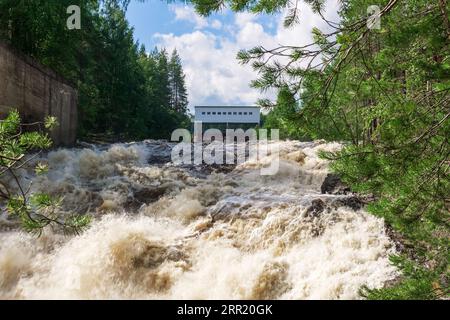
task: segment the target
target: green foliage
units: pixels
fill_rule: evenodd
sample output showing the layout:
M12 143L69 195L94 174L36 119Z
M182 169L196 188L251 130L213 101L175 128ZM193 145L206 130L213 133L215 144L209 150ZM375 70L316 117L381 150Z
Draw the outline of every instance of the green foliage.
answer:
M50 130L55 127L59 125L56 117L52 116L47 116L44 121L44 127L49 130Z
M175 49L172 53L168 66L169 72L170 101L170 105L171 109L181 114L186 114L187 112L188 101L187 96L187 90L185 84L185 75L183 71L180 57Z
M401 279L396 285L387 287L380 289L370 289L364 286L361 290L361 295L367 299L376 300L427 300L444 298L450 294L447 280L450 275L449 270L437 268L432 271L418 264L403 256L391 256L391 262L401 270L403 274Z
M328 74L319 74L305 81L304 107L303 116L313 120L300 123L317 137L336 140L352 141L343 150L333 155L324 155L333 160L332 168L357 192L372 194L378 199L367 207L369 212L384 218L386 222L412 242L417 256L414 261L395 263L403 273L403 281L392 287L368 292L368 298L422 299L438 297L437 287L444 296L449 294L442 282L448 282L449 251L450 245L449 214L450 185L449 172L450 148L448 138L450 134L448 99L450 73L445 69L448 58L448 34L444 27L438 5L429 15L417 14L430 4L425 1L415 1L408 13L400 5L382 20L383 29L394 31L387 33L381 32L368 34L350 63L340 70L338 79L333 82L334 92L323 93L321 82ZM345 13L346 17L356 18L363 1L353 1L353 5ZM321 93L326 102L314 100ZM312 119L321 118L321 123Z
M300 47L285 45L275 48L256 47L239 53L237 58L244 64L251 64L260 76L251 85L263 90L288 87L291 93L301 95L300 110L292 121L291 113L276 109L267 115L266 126L282 126L293 121L287 127L296 127L300 135L344 142L341 152L321 154L332 161L332 169L357 192L372 195L375 201L368 206L368 211L382 218L412 244L415 255L399 258L393 257L392 261L403 273L400 282L379 290L362 290L365 297L380 299L434 299L448 296L450 236L449 220L450 186L449 170L450 156L450 114L448 94L450 90L449 47L450 32L448 7L445 1L410 0L405 1L342 0L341 22L326 22L332 31L312 30L314 43ZM303 21L294 19L292 8L298 2L276 1L243 1L230 0L220 3L229 5L232 9L259 12L272 12L289 7L287 26ZM369 30L366 25L367 7L375 4L381 7L381 30ZM215 1L193 0L198 10L202 14L216 10ZM303 1L310 4L316 12L321 13L324 1Z
M307 138L299 128L297 124L298 110L298 105L294 95L287 86L285 86L279 90L277 101L275 106L272 106L272 110L264 117L263 128L270 129L280 129L280 139L292 139L303 140Z
M181 61L175 51L170 62L165 50L153 52L149 54L134 41L133 32L126 19L125 10L130 0L62 0L58 1L36 0L30 1L0 0L0 39L6 40L19 50L35 58L65 77L78 89L79 95L79 136L86 137L97 135L108 136L114 140L123 140L149 138L167 138L174 128L185 126L188 118L186 109L187 98ZM68 17L66 10L69 5L78 5L81 10L81 30L66 30L66 21ZM48 126L56 119L50 119L43 125ZM167 122L161 122L160 117L164 118Z
M234 11L250 11L256 13L276 13L286 8L294 9L298 6L298 2L285 0L192 0L189 2L193 3L198 13L204 15L208 15L213 12L221 10L228 6ZM325 0L305 0L315 12L323 10L325 5Z
M40 234L46 226L58 226L66 232L78 232L89 223L89 216L77 216L66 218L60 210L60 200L51 197L47 194L37 193L30 193L31 184L25 185L17 171L27 166L42 150L51 147L51 141L47 133L40 130L36 131L30 131L30 125L22 124L18 112L15 110L10 112L4 120L0 120L0 201L7 213L19 219L24 230L35 233ZM57 123L56 119L48 117L43 123L33 123L34 126L44 125L47 130L51 130ZM35 168L36 174L44 174L48 167L44 164L38 163ZM29 154L34 151L34 155ZM24 131L25 127L28 131Z
M35 172L37 175L41 175L47 173L48 171L48 165L44 163L38 162L35 168Z

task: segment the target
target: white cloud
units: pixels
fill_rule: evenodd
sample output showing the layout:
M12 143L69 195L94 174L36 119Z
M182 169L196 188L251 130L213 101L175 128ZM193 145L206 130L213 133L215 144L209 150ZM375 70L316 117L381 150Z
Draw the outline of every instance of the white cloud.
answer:
M179 36L175 36L172 34L166 34L157 36L161 45L170 49L177 48L182 60L185 73L189 96L190 106L210 103L233 104L250 104L255 102L259 96L258 92L249 88L249 81L255 77L254 72L247 66L240 66L235 59L238 48L236 44L223 38L210 33L197 30L197 31Z
M206 19L195 12L193 7L187 6L174 5L170 5L170 9L175 13L175 19L178 20L182 20L190 22L195 24L195 28L197 29L201 29L206 27L209 25Z
M246 24L254 21L257 19L257 15L249 12L240 12L235 15L235 23L238 27L242 27L246 25Z
M220 22L221 21L216 19L212 21L211 26L212 28L217 29L221 29L222 27L222 23Z
M276 47L280 45L304 45L312 42L311 31L312 27L316 26L323 30L327 29L325 22L318 16L313 14L310 8L305 5L300 5L300 24L290 29L283 28L283 15L276 17L276 28L275 32L270 32L259 22L256 15L249 13L235 13L233 23L222 26L219 20L211 23L212 28L216 25L217 29L227 30L227 32L215 33L203 30L208 24L207 20L197 15L191 7L179 6L172 6L177 19L190 21L196 24L196 30L181 35L167 34L159 34L155 35L158 45L163 46L171 50L176 48L181 56L185 73L191 109L194 105L209 104L254 104L258 98L275 98L273 93L262 94L257 90L249 87L250 81L256 78L257 74L248 66L240 65L236 59L237 52L242 49L248 49L260 44L268 48ZM330 0L328 3L327 18L337 22L338 0Z

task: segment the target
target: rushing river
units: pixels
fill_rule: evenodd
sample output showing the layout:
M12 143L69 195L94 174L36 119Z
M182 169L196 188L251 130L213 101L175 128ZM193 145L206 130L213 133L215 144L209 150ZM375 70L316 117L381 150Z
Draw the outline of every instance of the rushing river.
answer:
M45 158L50 168L48 175L35 178L31 191L43 191L63 197L62 207L69 212L91 214L94 218L89 228L78 236L68 236L48 230L39 238L20 231L13 219L2 216L0 223L0 299L64 298L75 299L179 298L184 299L357 299L360 286L379 287L396 275L396 270L389 264L388 257L395 249L385 232L383 221L347 204L349 195L321 194L320 187L327 173L327 163L316 156L319 149L336 150L340 144L315 142L280 142L280 168L275 176L261 176L258 171L262 163L249 161L236 167L173 165L169 160L171 145L162 141L146 141L137 143L52 151ZM32 173L23 171L21 176L26 180Z

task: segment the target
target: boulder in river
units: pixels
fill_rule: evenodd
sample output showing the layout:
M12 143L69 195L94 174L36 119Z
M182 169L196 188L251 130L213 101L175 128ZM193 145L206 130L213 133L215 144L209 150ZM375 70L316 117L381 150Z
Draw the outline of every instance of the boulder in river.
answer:
M360 209L363 207L363 203L359 197L355 196L347 196L349 197L344 197L336 199L331 203L332 206L336 208L343 207L343 206L348 207L354 210L355 211Z
M146 203L146 204L157 201L157 200L165 194L168 189L168 185L160 185L162 186L154 187L145 187L139 190L134 193L134 198L136 199L142 203Z
M326 177L321 186L321 193L324 194L335 194L339 195L343 194L347 194L350 192L350 188L343 183L339 177L335 174L329 173Z
M326 206L325 202L321 199L314 199L311 203L311 205L307 208L306 213L309 216L315 217L321 214L324 210Z

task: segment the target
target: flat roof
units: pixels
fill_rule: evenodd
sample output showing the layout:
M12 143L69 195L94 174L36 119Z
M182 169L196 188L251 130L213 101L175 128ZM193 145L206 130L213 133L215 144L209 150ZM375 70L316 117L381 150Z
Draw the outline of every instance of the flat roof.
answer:
M231 106L220 105L216 106L196 106L193 108L255 108L260 109L260 107L258 106Z

